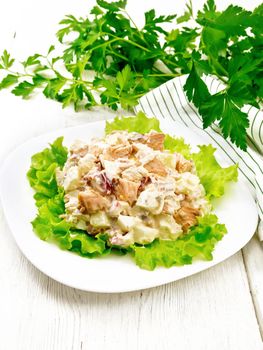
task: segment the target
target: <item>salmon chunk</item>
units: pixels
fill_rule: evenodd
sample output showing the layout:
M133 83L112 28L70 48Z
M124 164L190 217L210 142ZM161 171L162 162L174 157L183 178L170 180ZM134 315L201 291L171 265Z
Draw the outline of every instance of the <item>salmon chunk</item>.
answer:
M151 149L163 151L164 147L164 141L165 135L162 133L151 133L147 135L147 139L146 144L147 146L153 148Z
M97 192L91 189L87 189L87 190L79 192L78 197L80 203L83 208L84 208L86 212L90 213L97 212L95 211L106 209L109 205L108 200L101 195Z
M200 215L199 210L187 205L183 205L174 215L174 217L177 223L182 225L182 228L185 233L189 228L189 227L193 226L197 224L197 216Z
M182 156L178 154L177 155L176 170L180 173L187 172L191 172L193 168L193 164L192 161L187 160Z
M167 172L164 165L159 159L155 157L155 158L144 165L144 169L145 167L147 171L148 169L148 172L153 173L160 176L166 176L167 174Z
M90 153L96 157L100 157L98 156L102 153L103 149L100 146L96 144L93 144L89 146L89 153Z
M114 160L119 158L128 157L130 156L133 150L132 146L131 145L127 145L121 144L120 145L112 146L107 150L107 157L108 155L110 159Z
M119 179L119 180L116 186L115 187L115 192L117 199L128 202L131 206L137 199L138 195L138 189L140 185L140 184L135 182L123 179Z

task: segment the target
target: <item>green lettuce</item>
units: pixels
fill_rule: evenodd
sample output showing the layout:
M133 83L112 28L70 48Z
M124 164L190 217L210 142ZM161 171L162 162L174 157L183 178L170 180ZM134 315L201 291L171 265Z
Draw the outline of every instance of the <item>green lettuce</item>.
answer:
M227 231L225 225L219 224L216 215L211 214L198 218L198 225L191 227L188 234L174 241L164 240L156 240L149 245L141 246L134 246L134 251L135 261L138 266L144 269L153 270L158 266L163 266L168 268L175 265L179 266L187 264L192 264L193 258L201 258L207 260L213 260L212 252L214 249L215 245L224 235Z
M114 120L110 122L106 120L105 133L108 134L112 132L112 131L121 130L125 130L129 132L137 132L143 134L147 133L153 130L160 132L159 120L155 118L149 118L142 112L138 112L138 114L134 117L135 116L129 117L118 117L114 118Z
M150 244L144 245L135 244L127 248L111 247L107 246L107 233L100 234L95 237L88 235L86 231L73 228L61 215L65 214L64 191L58 185L56 181L56 170L63 167L67 159L68 151L63 145L63 138L60 137L46 149L32 156L31 166L27 174L30 185L35 191L34 198L39 211L36 217L32 222L34 232L43 240L57 244L60 248L74 252L82 256L92 258L111 253L124 254L128 252L133 256L137 265L143 269L152 270L157 266L170 267L176 265L192 264L193 259L200 258L207 260L212 260L212 252L217 241L221 240L226 231L224 224L219 224L216 216L212 214L199 218L196 226L190 228L189 232L175 241L161 240L156 240ZM166 134L164 144L165 149L182 154L185 158L194 160L199 178L206 191L207 198L211 199L223 195L227 181L237 181L237 165L223 168L219 165L214 156L215 149L211 146L199 146L200 150L198 153L191 153L191 147L184 142L183 138L175 138ZM160 131L159 121L155 118L148 118L140 111L135 117L117 117L111 122L106 122L105 133L110 133L115 130L125 130L132 132L147 133L152 130Z
M38 210L36 218L31 222L35 233L43 240L55 243L61 248L75 252L83 256L92 257L108 253L105 238L99 235L95 237L89 236L86 231L72 228L70 224L60 217L65 213L64 196L64 191L58 187L56 180L56 169L63 166L66 161L68 152L62 143L63 139L61 136L49 147L38 153L33 156L31 162L31 166L27 174L28 179L32 188L36 191L34 196Z
M196 167L197 173L203 186L204 186L206 193L208 199L216 197L221 197L224 193L226 184L230 181L237 181L238 175L238 164L234 165L224 168L221 167L217 161L214 155L216 149L211 146L213 145L204 145L199 147L200 151L197 153L193 153L191 156L194 161Z
M179 153L183 155L186 159L190 159L191 158L191 154L190 152L191 150L190 145L186 144L183 138L176 138L166 134L165 136L164 143L164 147L165 149L170 151L173 153Z

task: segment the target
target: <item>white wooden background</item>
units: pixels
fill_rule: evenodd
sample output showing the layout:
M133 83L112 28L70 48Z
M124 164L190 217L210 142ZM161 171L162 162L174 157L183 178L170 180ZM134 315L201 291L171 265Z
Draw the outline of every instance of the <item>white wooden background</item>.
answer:
M256 237L240 252L226 261L211 269L186 279L160 287L138 292L112 295L82 292L62 285L50 279L36 269L21 255L12 238L1 209L0 210L0 350L9 350L130 349L153 349L237 350L262 350L263 316L263 248ZM0 16L0 51L6 48L21 60L28 54L44 51L54 40L53 34L56 30L58 21L67 13L84 15L95 1L78 0L46 1L42 2L31 0L10 0L7 2L1 1ZM51 130L87 122L95 117L91 114L76 114L70 109L62 111L59 105L40 96L29 102L17 98L6 92L0 92L0 156L1 160L16 146L29 138ZM129 10L139 24L142 19L142 11L154 7L161 13L171 13L182 11L185 1L175 2L168 0L147 0L143 1L129 0ZM233 2L253 8L261 2L238 0ZM203 1L192 0L196 9L202 5ZM222 8L231 1L219 1ZM102 109L101 119L108 114Z

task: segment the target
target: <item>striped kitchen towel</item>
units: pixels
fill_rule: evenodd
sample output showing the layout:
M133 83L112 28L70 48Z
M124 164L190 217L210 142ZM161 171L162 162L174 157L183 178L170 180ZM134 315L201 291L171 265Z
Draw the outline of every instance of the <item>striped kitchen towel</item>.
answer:
M244 107L244 111L249 113L250 126L248 130L248 149L246 153L232 144L230 140L225 140L221 134L219 128L214 124L210 127L204 130L202 126L202 120L197 110L193 104L189 102L183 88L186 80L186 76L182 76L171 80L143 96L135 108L136 113L140 110L144 111L149 116L154 116L160 119L167 118L177 121L190 128L197 133L205 136L213 146L221 150L230 164L239 163L239 168L241 175L246 182L256 202L260 219L260 223L258 227L258 234L261 241L263 241L263 141L263 112L251 106ZM215 93L221 90L223 87L222 83L217 80L207 76L204 80L209 87L211 93Z

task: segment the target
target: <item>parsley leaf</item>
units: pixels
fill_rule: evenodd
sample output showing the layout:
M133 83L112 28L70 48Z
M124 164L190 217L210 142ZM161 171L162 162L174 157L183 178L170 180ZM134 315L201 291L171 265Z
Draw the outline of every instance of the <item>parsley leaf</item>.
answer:
M35 65L40 63L39 57L41 57L41 55L37 54L32 55L34 56L29 56L26 61L22 62L22 63L25 68L30 66Z
M47 97L53 99L57 99L58 97L58 95L61 89L65 84L66 83L66 79L62 78L55 78L49 80L44 90L43 89L43 94Z
M127 3L127 0L122 0L114 2L108 3L107 1L101 0L97 0L97 4L101 7L108 10L113 12L118 11L125 8Z
M16 75L8 74L0 83L0 90L1 90L10 86L18 82L18 77Z
M134 74L131 71L131 69L129 65L127 65L122 71L117 73L116 78L117 81L119 85L120 89L120 91L127 90L129 89L132 83L132 79L134 78Z
M224 101L224 107L222 111L222 115L219 124L222 130L222 133L226 139L229 135L232 142L233 142L242 149L246 151L246 129L249 125L248 119L246 113L241 112L241 111L227 95Z
M184 89L189 100L189 101L193 101L194 103L197 107L201 106L203 102L207 100L210 95L210 94L206 85L201 78L196 69L195 64L193 64L192 69L187 79Z
M193 11L192 0L190 0L186 5L186 9L183 15L177 18L177 22L178 24L189 21L192 17L193 19Z
M12 58L11 58L9 53L5 50L4 51L1 57L0 58L0 69L9 69L13 64L15 60Z
M33 84L28 82L29 81L24 81L20 83L12 90L13 95L20 96L24 99L30 98L29 97L35 88L37 86Z

